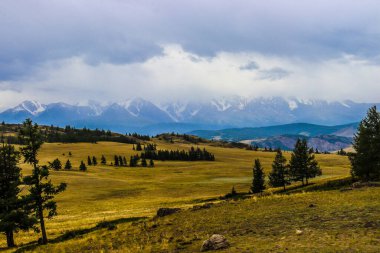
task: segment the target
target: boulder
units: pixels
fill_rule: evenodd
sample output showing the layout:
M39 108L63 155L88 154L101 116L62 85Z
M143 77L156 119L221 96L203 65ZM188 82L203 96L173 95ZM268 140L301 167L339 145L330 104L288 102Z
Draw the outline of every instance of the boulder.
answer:
M182 209L178 208L159 208L157 212L157 217L162 217L173 214L180 211Z
M216 250L228 248L230 245L226 238L222 235L217 234L213 234L209 239L204 241L201 248L201 252L212 250Z

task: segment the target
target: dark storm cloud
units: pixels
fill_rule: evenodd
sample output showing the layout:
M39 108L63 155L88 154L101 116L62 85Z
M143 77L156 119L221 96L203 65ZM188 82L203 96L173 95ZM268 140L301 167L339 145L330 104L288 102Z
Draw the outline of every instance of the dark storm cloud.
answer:
M97 64L102 61L117 64L142 61L161 53L160 45L165 43L180 44L185 50L204 56L212 56L219 52L236 52L253 51L265 54L305 58L315 60L338 56L342 53L352 54L368 58L380 55L379 6L378 1L287 1L215 0L209 1L191 0L173 1L163 0L159 1L137 0L127 1L113 0L105 1L95 0L57 1L35 0L24 1L4 0L0 2L0 80L14 80L32 73L36 66L48 61L79 56L84 57L89 64Z

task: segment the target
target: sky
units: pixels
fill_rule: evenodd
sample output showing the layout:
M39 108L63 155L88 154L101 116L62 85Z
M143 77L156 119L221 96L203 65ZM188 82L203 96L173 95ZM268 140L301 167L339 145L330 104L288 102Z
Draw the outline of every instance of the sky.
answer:
M102 102L122 100L133 97L142 97L158 103L173 100L194 100L236 95L251 97L281 96L308 99L344 100L348 99L359 102L380 102L380 3L376 0L286 0L206 0L45 0L0 0L0 110L9 107L22 101L31 99L46 103L61 101L74 104L94 100Z

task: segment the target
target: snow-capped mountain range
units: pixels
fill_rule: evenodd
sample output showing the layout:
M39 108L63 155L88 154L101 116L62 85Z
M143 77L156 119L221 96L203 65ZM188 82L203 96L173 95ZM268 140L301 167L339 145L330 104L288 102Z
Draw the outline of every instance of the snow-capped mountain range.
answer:
M360 121L369 107L373 105L368 103L356 103L352 101L332 102L321 100L306 100L276 97L270 98L255 98L231 97L210 100L206 102L183 102L179 101L162 104L157 104L141 98L130 99L120 102L103 105L92 100L85 105L71 105L63 103L42 104L36 101L25 101L13 108L8 109L0 113L0 120L9 123L19 123L26 118L31 118L40 124L57 125L61 126L70 125L77 127L101 128L121 132L127 132L134 131L152 134L168 131L185 132L200 129L218 129L236 127L256 127L304 122L325 125L337 125Z

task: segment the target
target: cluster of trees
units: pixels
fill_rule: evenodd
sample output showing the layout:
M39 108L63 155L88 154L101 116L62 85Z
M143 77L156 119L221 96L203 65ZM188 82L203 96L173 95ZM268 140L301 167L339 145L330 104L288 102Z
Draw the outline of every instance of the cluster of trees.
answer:
M150 137L146 135L140 135L136 133L123 135L118 134L114 134L109 130L105 131L99 129L91 130L85 127L81 129L76 128L71 126L66 126L65 128L61 128L57 126L39 126L40 130L43 140L50 143L56 142L69 143L86 142L95 143L99 141L107 141L124 143L133 144L139 143L141 140L146 141L150 140ZM1 125L1 130L4 132L19 132L21 126L16 124L6 124L3 121ZM1 140L9 144L22 144L22 138L18 138L18 136L11 135L1 136Z
M146 141L150 141L151 139L149 135L143 135L135 133L129 133L125 135L136 138L140 140Z
M269 175L269 185L275 187L282 187L284 188L292 182L302 182L302 185L309 184L309 179L323 174L316 160L314 155L310 153L307 145L307 141L298 139L296 143L289 162L288 164L281 150L277 150L275 158L272 164L272 170ZM251 192L256 193L262 192L265 188L265 174L259 159L254 160L253 173L253 179L251 188Z
M7 245L11 247L15 246L14 237L14 232L21 230L26 230L33 229L41 232L41 238L38 243L46 244L48 240L45 225L45 217L51 218L57 214L57 206L54 200L54 196L66 189L66 184L53 185L49 177L49 167L45 165L39 165L38 153L43 142L43 136L37 124L36 125L29 119L22 124L19 135L25 145L18 152L12 145L3 143L0 149L0 197L1 201L0 210L0 231L6 235L7 241ZM32 166L32 174L24 177L21 176L21 170L18 164L22 155L24 162ZM20 189L21 185L27 186L28 190L27 194L20 194Z
M182 150L183 151L175 150L177 151L167 150L147 150L141 153L141 158L155 160L163 160L161 161L169 160L190 161L214 161L215 159L214 155L206 150L205 148L203 149L191 147L192 148L188 151Z
M349 154L349 158L351 163L351 173L353 177L362 180L366 181L375 180L380 180L380 115L375 105L373 107L369 109L365 118L360 122L357 133L354 137L353 143L353 147L356 152Z

